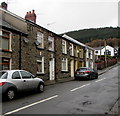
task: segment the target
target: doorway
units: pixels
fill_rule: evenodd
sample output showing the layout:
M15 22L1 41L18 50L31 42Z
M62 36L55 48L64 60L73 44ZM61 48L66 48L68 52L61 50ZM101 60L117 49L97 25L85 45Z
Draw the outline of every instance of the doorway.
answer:
M55 80L55 59L53 58L51 58L49 62L49 70L50 74L49 72L50 76L49 74L50 77L50 80Z
M70 64L71 68L71 77L74 77L74 60L71 60Z

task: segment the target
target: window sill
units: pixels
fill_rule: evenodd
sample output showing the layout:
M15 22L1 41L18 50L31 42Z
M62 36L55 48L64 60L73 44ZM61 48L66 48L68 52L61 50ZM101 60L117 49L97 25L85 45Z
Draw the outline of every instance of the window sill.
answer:
M63 55L67 55L67 53L62 53Z
M12 50L0 49L0 51L5 52L13 53L12 52Z
M60 72L65 73L69 73L69 71L65 70L67 71L63 70Z
M38 72L37 71L37 75L44 75L46 73Z
M36 48L39 50L44 50L44 48L37 46Z
M48 49L49 52L54 52L56 51L52 50Z
M70 57L74 57L74 55L70 55Z

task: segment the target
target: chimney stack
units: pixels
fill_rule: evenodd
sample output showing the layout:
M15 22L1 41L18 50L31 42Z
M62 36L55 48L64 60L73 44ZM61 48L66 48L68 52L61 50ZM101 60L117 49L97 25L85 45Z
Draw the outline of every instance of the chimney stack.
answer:
M8 7L7 3L3 2L1 4L1 8L5 9L6 11L7 9L7 5Z
M33 12L30 11L26 13L25 18L27 20L29 20L35 23L36 23L36 15L34 10L31 11Z

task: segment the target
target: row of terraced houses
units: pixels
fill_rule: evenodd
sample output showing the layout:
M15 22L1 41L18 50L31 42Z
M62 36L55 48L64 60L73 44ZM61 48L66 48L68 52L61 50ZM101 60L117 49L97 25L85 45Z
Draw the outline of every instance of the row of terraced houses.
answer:
M19 69L26 70L39 77L43 79L46 83L49 82L56 82L70 80L74 78L74 74L77 69L77 68L87 66L85 67L90 67L94 68L95 67L94 60L95 58L94 53L94 49L84 44L79 42L73 38L70 37L66 35L61 36L37 24L36 23L36 15L34 10L31 12L27 12L27 13L24 19L11 12L7 10L7 6L6 2L1 4L0 13L0 27L1 25L0 34L0 70L4 70Z

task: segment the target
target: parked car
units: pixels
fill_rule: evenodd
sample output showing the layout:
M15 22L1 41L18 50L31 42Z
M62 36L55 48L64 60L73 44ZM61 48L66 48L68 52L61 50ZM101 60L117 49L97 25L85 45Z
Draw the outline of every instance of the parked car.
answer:
M36 90L40 92L43 92L44 90L44 81L41 79L36 77L32 74L29 72L22 70L2 70L4 71L0 71L0 89L3 96L3 97L7 97L6 98L11 100L15 98L18 91L19 92L28 91L32 90Z
M98 76L98 72L95 70L91 68L86 67L82 67L78 69L77 69L75 73L75 77L76 81L78 78L79 80L82 79L91 79L96 78L97 80Z

